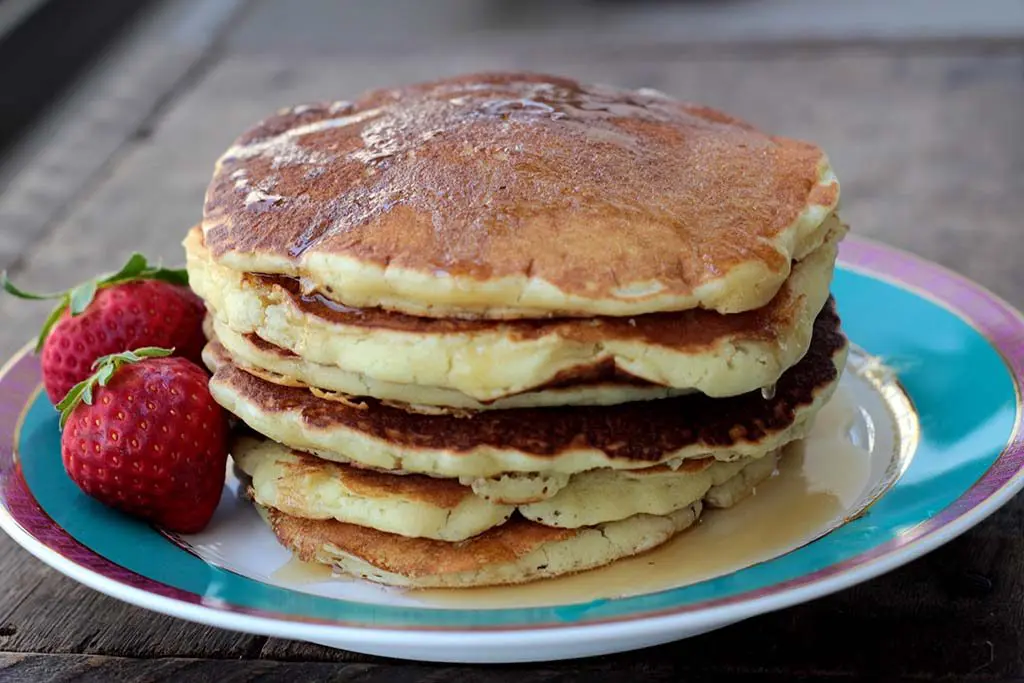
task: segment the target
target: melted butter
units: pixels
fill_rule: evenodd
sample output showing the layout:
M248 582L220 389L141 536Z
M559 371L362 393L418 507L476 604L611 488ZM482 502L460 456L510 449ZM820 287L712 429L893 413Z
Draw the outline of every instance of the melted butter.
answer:
M776 474L757 488L753 495L727 510L706 509L699 523L665 545L645 554L616 562L610 566L574 575L517 586L469 589L439 589L408 591L405 596L426 604L456 608L490 608L559 605L649 593L699 582L780 556L824 534L842 522L867 490L870 470L870 454L852 443L849 434L856 408L851 398L841 388L819 414L809 437L786 448Z
M277 583L291 587L317 583L332 580L345 579L333 574L332 567L324 564L305 562L293 555L287 562L270 574L270 578Z

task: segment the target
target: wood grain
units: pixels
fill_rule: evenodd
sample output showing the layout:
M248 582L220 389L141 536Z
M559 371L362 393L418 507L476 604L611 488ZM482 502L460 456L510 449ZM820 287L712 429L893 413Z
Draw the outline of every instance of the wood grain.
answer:
M33 682L55 680L91 683L169 681L182 682L195 681L227 683L249 683L275 681L285 679L305 683L358 680L367 683L424 680L430 680L434 672L427 667L415 666L400 669L363 664L288 663L264 661L210 660L175 657L161 657L152 659L126 658L91 655L46 655L34 654L0 654L0 680ZM434 680L455 681L472 680L466 677L453 676ZM490 680L516 680L511 677Z
M326 57L225 56L150 123L150 134L127 141L112 164L29 249L19 253L16 275L25 286L49 289L113 267L134 248L176 263L181 260L180 239L197 218L213 161L238 131L280 106L313 99L346 97L372 85L402 82L461 70L494 67L539 68L631 86L647 85L724 108L778 132L812 138L828 149L843 183L843 211L853 230L930 257L981 282L1020 307L1024 302L1024 135L1024 47L922 54L885 50L820 50L752 56L630 58L593 49L576 55L486 51L442 54L428 61L349 56L342 63ZM705 679L757 681L886 676L933 680L989 680L1024 676L1024 502L1019 498L972 531L911 565L836 595L689 640L644 651L565 663L490 668L430 666L373 658L302 643L237 634L194 625L127 606L61 577L0 537L0 680L448 680L529 681ZM0 349L6 354L21 345L46 308L0 298Z
M28 249L52 227L53 223L73 209L74 202L104 178L107 169L127 143L147 134L148 121L157 115L167 96L195 76L230 16L229 11L210 17L201 31L184 32L171 30L182 25L198 0L176 0L143 15L126 40L102 61L100 67L72 90L65 105L36 123L36 136L29 136L3 160L7 174L0 177L0 226L0 267L13 268Z

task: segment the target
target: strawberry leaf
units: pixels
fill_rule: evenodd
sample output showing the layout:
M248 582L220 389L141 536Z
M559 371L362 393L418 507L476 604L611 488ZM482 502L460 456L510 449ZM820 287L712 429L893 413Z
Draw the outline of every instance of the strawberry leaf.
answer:
M63 297L66 293L62 292L39 294L27 292L15 286L10 280L6 270L2 274L2 278L0 278L0 285L2 285L3 290L19 298L30 300L49 300Z
M136 279L153 279L181 285L188 285L187 271L183 269L168 269L158 265L150 265L144 256L136 252L132 254L128 261L120 271L106 276L97 281L100 287Z
M37 353L41 350L50 332L65 310L69 310L72 317L84 312L93 301L98 290L102 288L135 280L157 280L176 285L188 286L188 278L186 269L168 269L159 264L151 265L143 254L134 252L119 270L82 283L69 290L61 292L39 294L25 291L15 286L9 279L5 270L0 279L0 288L12 295L23 299L34 300L60 299L60 303L48 316L38 337L35 349Z
M134 251L122 268L115 273L102 278L104 282L113 282L122 281L134 278L144 271L148 266L148 262L144 255Z
M43 325L36 342L35 351L37 353L41 352L46 339L54 325L59 321L66 308L66 304L62 302L55 307L48 316Z
M93 363L92 368L102 370L104 365L111 365L117 367L124 363L136 363L146 358L157 357L165 357L171 355L175 349L167 349L159 347L141 347L131 352L131 350L99 357Z
M97 290L98 286L95 281L89 281L78 286L71 290L69 297L69 308L72 316L82 313L93 299Z
M157 347L142 347L133 351L127 351L100 357L93 364L94 374L74 386L62 400L55 407L60 413L60 428L62 429L77 406L81 403L92 406L93 396L93 390L95 386L105 387L116 372L118 368L125 364L140 362L148 358L166 357L171 355L174 350Z
M56 409L60 412L60 427L62 430L74 409L83 399L83 395L85 391L91 384L94 378L90 377L75 385L61 401L56 405ZM87 404L91 404L91 390L88 396Z
M187 286L189 282L186 269L169 269L160 267L147 270L145 276L149 279L159 280L177 285Z
M80 395L81 402L91 406L93 402L93 383L87 383L84 387Z
M96 373L97 381L100 386L106 386L107 383L112 376L115 368L114 364L104 364Z

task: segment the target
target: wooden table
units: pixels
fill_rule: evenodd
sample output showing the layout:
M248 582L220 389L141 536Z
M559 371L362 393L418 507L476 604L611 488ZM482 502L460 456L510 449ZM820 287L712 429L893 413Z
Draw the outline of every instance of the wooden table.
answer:
M853 230L941 261L1024 308L1024 45L1016 40L920 41L702 46L621 41L616 33L531 44L509 38L430 48L409 57L395 51L257 50L234 30L243 3L201 3L199 18L177 8L138 30L9 168L0 202L0 260L24 286L51 289L113 267L133 248L179 263L183 233L198 219L212 162L237 132L278 107L308 100L351 96L366 87L488 67L534 68L630 86L648 86L724 108L775 131L814 139L829 151L843 185L843 211ZM645 651L573 662L488 668L432 665L383 660L302 643L211 629L130 607L61 577L2 536L0 548L0 680L311 680L666 681L684 678L747 681L892 677L953 680L1024 679L1024 500L1018 499L966 535L903 569L825 599L741 623L722 631ZM41 307L2 298L0 344L6 356L20 346L45 314Z

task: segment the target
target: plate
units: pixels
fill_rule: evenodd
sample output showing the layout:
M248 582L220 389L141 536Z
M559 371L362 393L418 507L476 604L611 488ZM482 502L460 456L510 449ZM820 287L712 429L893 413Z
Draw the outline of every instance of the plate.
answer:
M365 653L420 660L454 662L508 662L565 659L634 649L685 638L832 593L892 570L953 539L1005 504L1024 484L1024 439L1021 432L1021 388L1024 375L1024 317L999 298L953 272L886 246L852 236L844 241L832 290L853 349L842 384L805 443L787 450L776 474L736 508L708 512L703 522L661 549L590 573L521 587L467 591L402 591L327 575L291 560L250 506L238 498L238 481L231 472L215 519L201 535L169 536L102 506L79 492L61 468L57 416L40 388L39 360L25 350L8 363L0 379L0 528L47 565L92 588L141 607L212 626L319 643Z

